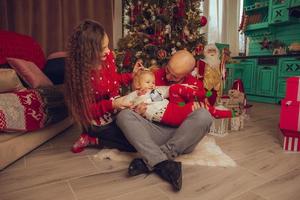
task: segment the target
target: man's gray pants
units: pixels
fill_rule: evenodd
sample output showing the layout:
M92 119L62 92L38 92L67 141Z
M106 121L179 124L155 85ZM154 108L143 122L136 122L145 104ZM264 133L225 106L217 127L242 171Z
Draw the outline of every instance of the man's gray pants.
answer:
M141 155L144 160L149 166L151 168L155 165L165 160L170 159L172 160L179 155L192 152L196 146L208 132L212 123L212 117L206 109L201 108L192 112L182 124L177 128L151 122L133 111L128 109L122 110L117 116L117 124L124 134L127 139L136 149Z

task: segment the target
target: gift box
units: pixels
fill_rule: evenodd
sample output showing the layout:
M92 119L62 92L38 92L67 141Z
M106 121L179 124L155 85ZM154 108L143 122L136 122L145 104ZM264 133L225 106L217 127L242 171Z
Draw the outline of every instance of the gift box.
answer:
M286 97L284 98L294 101L300 101L300 76L294 76L296 77L291 77L287 79L286 90Z
M280 139L282 145L284 150L289 151L296 152L300 152L300 132L291 131L287 130L281 129L281 131L279 135Z
M281 102L280 122L280 128L285 130L296 131L300 132L300 101L294 101L284 98Z
M213 121L212 125L211 126L209 134L216 136L223 137L227 135L228 133L229 122L229 118L224 118L216 119L216 117Z
M229 130L234 131L238 131L243 129L244 127L244 115L244 114L237 117L230 118L229 129Z

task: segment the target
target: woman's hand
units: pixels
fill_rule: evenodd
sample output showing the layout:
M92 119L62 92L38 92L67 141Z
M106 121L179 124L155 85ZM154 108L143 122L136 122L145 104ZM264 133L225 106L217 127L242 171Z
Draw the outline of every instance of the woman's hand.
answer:
M136 74L139 70L144 69L143 62L141 59L138 59L135 64L133 70L133 74Z
M118 98L112 101L112 105L114 109L120 110L128 108L131 108L133 105L133 103L128 101L125 101L124 97L119 97L121 98Z
M147 109L147 105L149 105L145 103L141 103L137 105L134 109L134 111L144 117L145 117L145 113Z
M137 91L137 95L140 96L144 95L148 92L152 90L146 89L140 89L138 90Z

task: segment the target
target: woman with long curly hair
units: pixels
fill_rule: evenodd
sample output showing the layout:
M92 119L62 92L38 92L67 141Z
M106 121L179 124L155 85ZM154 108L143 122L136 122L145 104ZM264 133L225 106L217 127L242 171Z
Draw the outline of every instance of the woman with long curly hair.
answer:
M117 148L121 150L131 151L135 150L128 142L120 130L115 123L114 116L118 110L130 107L130 103L123 101L123 97L119 97L119 92L121 85L129 85L132 79L132 73L119 74L117 71L113 54L108 47L109 39L104 29L98 22L91 20L85 20L75 28L68 41L68 54L65 72L65 92L66 100L70 113L75 121L82 126L83 132L73 146L71 150L75 153L83 151L85 147L92 145L99 145L100 140L102 145ZM141 66L137 61L134 67L134 72L138 71Z

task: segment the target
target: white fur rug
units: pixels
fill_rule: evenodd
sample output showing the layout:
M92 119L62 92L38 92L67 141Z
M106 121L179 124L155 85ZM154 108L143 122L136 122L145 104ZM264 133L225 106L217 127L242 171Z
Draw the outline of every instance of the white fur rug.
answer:
M226 155L216 143L214 138L210 136L205 136L192 153L179 156L176 160L180 161L184 164L189 165L215 166L228 167L235 167L236 165L235 161L231 159L228 155ZM96 159L103 160L107 159L115 161L130 162L134 157L139 157L137 153L121 152L115 149L104 149L98 152L94 157Z

